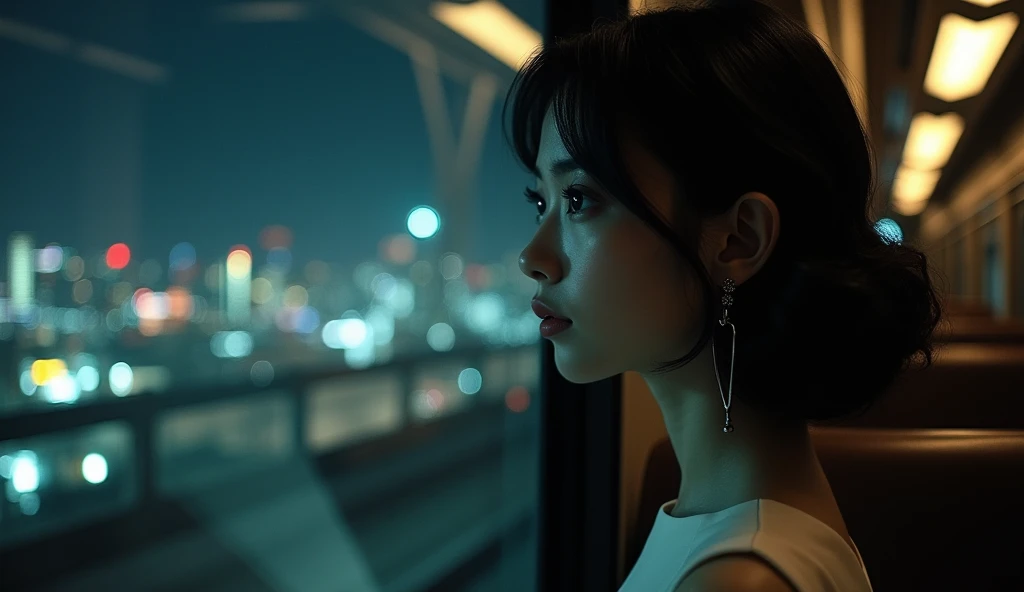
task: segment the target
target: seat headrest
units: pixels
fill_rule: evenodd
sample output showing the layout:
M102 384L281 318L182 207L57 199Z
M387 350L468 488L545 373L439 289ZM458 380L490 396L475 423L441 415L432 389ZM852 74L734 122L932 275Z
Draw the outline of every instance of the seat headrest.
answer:
M876 592L895 590L1001 590L1024 589L1024 447L1024 430L905 429L812 427L811 436L849 530L861 552ZM676 496L679 486L679 470L669 440L662 439L649 454L635 533L627 547L627 569L635 563L661 505Z
M860 549L876 591L897 590L1024 590L1024 445L1024 430L892 429L856 428L812 428L811 433L820 459L851 535Z

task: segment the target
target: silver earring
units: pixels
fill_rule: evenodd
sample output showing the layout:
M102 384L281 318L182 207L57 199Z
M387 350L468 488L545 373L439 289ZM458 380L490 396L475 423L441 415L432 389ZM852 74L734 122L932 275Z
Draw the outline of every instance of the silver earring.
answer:
M725 424L723 428L723 433L730 433L734 431L734 427L731 422L730 415L734 377L736 334L736 329L729 317L729 307L733 305L734 301L732 294L735 289L735 283L732 279L726 278L722 286L723 293L722 300L722 317L718 322L721 327L728 325L731 330L731 352L729 368L728 395L728 401L726 397L726 393L722 386L718 368L714 337L712 341L713 361L717 380L725 409Z

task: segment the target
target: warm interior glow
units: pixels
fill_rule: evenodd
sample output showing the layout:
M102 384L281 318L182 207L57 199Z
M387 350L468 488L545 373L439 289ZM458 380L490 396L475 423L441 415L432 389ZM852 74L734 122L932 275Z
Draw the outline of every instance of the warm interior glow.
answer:
M439 2L432 5L430 10L433 17L515 70L519 70L532 53L542 44L542 36L499 2L495 0L479 0L470 4L459 4L447 2Z
M897 200L893 202L893 209L898 213L904 216L915 216L921 213L927 206L929 200L922 200L915 202L903 202Z
M901 164L896 174L893 189L893 194L895 201L906 203L928 200L937 183L941 172L937 170L931 171L922 171L913 169Z
M1007 0L965 0L965 1L979 6L986 7L990 7L1001 3Z
M903 154L903 162L909 167L919 170L934 170L943 167L948 161L964 129L964 120L959 114L951 112L939 116L923 112L913 116Z
M941 20L925 78L924 88L930 94L940 99L951 102L979 94L983 90L1019 23L1018 15L1008 12L983 21L973 21L957 14L947 14Z
M228 256L226 263L228 275L234 279L244 279L250 276L252 265L252 259L250 254L243 250L236 250L231 252Z

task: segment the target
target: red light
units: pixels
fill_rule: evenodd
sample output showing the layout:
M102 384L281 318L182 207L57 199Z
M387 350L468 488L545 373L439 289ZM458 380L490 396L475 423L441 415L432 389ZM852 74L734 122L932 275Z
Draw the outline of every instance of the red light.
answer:
M123 243L117 243L109 248L106 255L106 265L111 269L120 270L125 268L131 260L131 253L129 247Z
M506 407L511 411L515 413L520 413L524 412L528 409L530 402L530 395L526 388L522 386L515 386L508 390L505 397Z
M275 248L287 248L291 247L293 237L290 229L280 225L273 225L262 230L260 237L260 243L263 249L268 250Z

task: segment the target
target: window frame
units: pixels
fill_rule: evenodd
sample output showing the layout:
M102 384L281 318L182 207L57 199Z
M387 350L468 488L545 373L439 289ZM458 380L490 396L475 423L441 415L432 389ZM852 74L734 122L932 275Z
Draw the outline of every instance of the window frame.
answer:
M585 589L589 592L613 592L618 589L618 577L622 374L589 384L573 384L561 376L555 364L553 343L545 339L541 349L541 477L537 589L542 592ZM599 18L614 18L629 13L629 0L548 0L546 10L545 43L586 30Z

